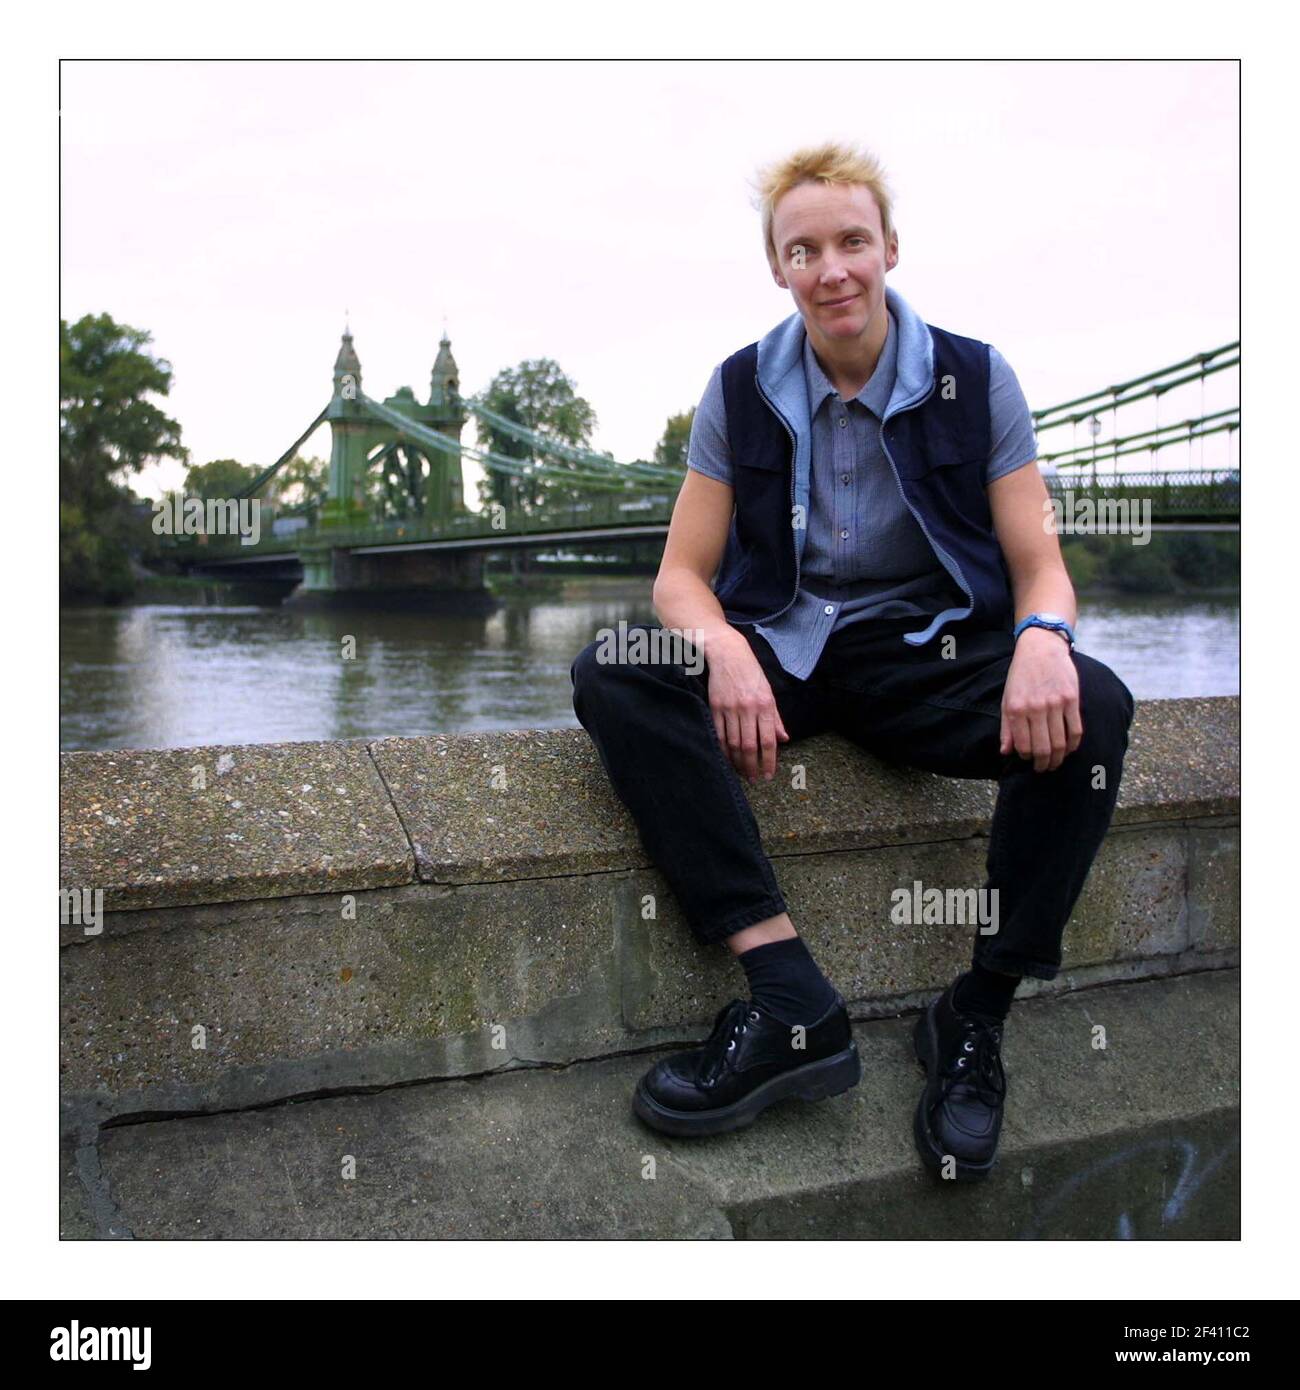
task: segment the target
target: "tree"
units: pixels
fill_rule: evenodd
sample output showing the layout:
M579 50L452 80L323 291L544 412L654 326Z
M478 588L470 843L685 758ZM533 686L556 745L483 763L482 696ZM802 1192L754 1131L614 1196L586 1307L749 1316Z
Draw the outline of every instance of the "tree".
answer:
M572 445L586 447L598 420L592 406L576 393L575 386L553 359L541 358L522 362L518 367L499 372L479 399L486 408L529 429ZM516 478L492 469L480 489L482 503L497 502L507 507L507 515L535 513L547 502L574 501L583 491L581 483L565 484L562 478L533 476L532 470L539 462L557 470L575 470L579 466L517 439L476 413L477 429L491 451L521 461L525 475Z
M180 426L147 398L168 395L173 378L170 364L141 350L153 339L149 333L114 321L108 314L87 315L71 325L60 319L60 594L114 600L127 596L133 587L129 556L138 529L131 509L135 499L125 480L149 462L168 457L184 461L189 453L180 443Z
M686 412L669 416L663 435L655 450L654 461L657 465L685 472L687 452L695 413L695 406Z
M420 450L405 442L393 442L371 457L364 476L364 494L372 515L378 518L400 520L419 518L423 514L428 483L424 469L424 459Z
M305 516L311 524L315 524L320 508L328 493L328 461L317 457L305 458L296 454L277 473L269 486L274 489L277 507L281 516Z
M236 498L256 479L261 470L251 466L243 465L232 459L218 459L202 465L192 465L187 468L183 489L184 496L220 500Z

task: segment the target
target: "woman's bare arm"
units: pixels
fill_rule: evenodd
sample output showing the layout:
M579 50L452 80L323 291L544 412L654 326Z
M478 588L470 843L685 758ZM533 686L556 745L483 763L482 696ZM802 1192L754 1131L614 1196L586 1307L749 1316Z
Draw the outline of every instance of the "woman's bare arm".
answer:
M734 500L733 488L690 468L676 502L663 557L653 590L653 607L664 627L682 630L702 651L709 670L709 699L719 740L738 772L752 782L762 773L770 780L775 775L777 742L789 740L767 679L745 636L729 625L711 586L723 555L730 527Z

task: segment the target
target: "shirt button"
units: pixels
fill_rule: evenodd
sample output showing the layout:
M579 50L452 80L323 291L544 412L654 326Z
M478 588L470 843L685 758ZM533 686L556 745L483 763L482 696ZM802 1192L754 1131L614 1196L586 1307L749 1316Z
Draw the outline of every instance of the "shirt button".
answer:
M824 609L824 614L830 615L834 613L834 605L827 604Z
M842 477L842 481L846 484L850 482L850 474L845 473L841 475Z
M847 529L842 529L839 536L843 539L847 539L849 537L849 533Z
M839 420L839 426L843 427L847 426L847 418L841 416Z

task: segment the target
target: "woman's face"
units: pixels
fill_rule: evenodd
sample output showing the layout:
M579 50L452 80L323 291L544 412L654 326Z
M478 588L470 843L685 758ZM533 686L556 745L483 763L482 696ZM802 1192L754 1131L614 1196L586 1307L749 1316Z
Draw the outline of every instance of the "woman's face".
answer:
M772 237L778 259L773 271L776 284L789 289L813 339L837 341L866 338L873 327L884 320L886 273L898 263L897 235L885 246L879 206L865 185L826 185L810 182L796 187L782 197L774 210Z

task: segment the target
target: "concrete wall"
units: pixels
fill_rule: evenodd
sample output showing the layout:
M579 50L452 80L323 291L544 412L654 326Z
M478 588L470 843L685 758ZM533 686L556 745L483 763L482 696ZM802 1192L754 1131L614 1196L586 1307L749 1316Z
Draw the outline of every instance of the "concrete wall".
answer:
M739 984L726 952L696 945L582 730L523 731L472 736L67 754L61 758L61 889L104 892L101 929L61 919L62 1094L65 1133L84 1133L107 1120L251 1107L280 1099L601 1057L694 1037ZM795 921L859 1019L899 1013L944 984L969 959L970 927L891 926L889 891L912 882L979 885L995 786L888 769L832 734L801 742L781 755L786 778L746 789ZM1238 701L1203 699L1139 703L1116 818L1067 933L1065 969L1054 983L1025 981L1022 997L1123 980L1223 969L1236 964L1239 928ZM805 767L807 791L790 787L787 769Z

